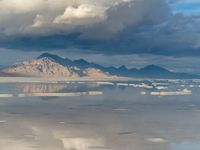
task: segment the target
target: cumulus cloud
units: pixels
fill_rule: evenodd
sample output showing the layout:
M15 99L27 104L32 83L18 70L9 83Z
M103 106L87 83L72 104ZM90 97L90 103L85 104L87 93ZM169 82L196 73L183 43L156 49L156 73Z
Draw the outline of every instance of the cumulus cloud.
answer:
M96 139L92 138L63 138L62 140L61 138L62 144L63 142L64 147L66 150L70 149L81 150L89 150L91 146L92 147L101 147L103 148L105 144L104 145L104 140L100 138L94 138Z
M106 7L91 5L85 4L81 4L83 5L79 5L77 8L70 6L66 8L64 14L61 15L56 17L53 22L53 23L60 24L72 24L74 25L79 24L81 25L86 24L90 24L102 21L102 20L106 19L106 13L105 15Z
M90 30L91 26L95 28L100 28L104 30L104 32L117 32L123 30L125 27L138 24L146 21L147 22L157 23L163 20L167 16L169 15L169 9L163 0L151 0L147 1L139 0L118 0L99 1L95 2L90 0L83 0L67 2L64 0L59 1L51 0L48 1L44 0L36 0L32 1L20 0L2 0L0 3L0 34L10 35L17 34L17 35L30 34L36 34L40 35L45 33L47 35L51 34L55 34L60 31L71 32L77 29L74 27L85 28ZM82 30L79 32L83 32Z
M83 32L82 38L92 38L90 39L97 38L101 38L112 37L114 33L115 34L120 32L129 27L134 28L142 26L144 24L152 25L156 25L162 23L172 16L169 6L162 0L150 0L146 1L142 0L134 0L132 1L123 1L123 3L117 3L112 7L110 7L107 11L107 18L105 21L98 24L92 27L85 32ZM96 33L94 38L94 32Z
M39 27L45 24L45 20L43 16L41 15L36 15L35 19L34 19L32 27Z
M92 20L101 18L105 10L104 5L107 3L103 1L95 4L95 2L84 0L70 1L62 0L58 1L54 0L35 0L31 1L21 0L0 0L0 33L6 35L11 35L15 34L19 35L28 34L26 33L33 34L38 30L38 35L40 32L42 27L46 34L51 34L53 30L58 30L53 33L55 33L61 29L70 30L71 28L65 24L64 26L60 26L57 24L76 21L75 23L78 21L80 25L82 25L81 21L78 19L82 19L84 25L87 20L89 25L90 20ZM83 18L88 19L83 21Z
M131 54L138 54L143 53L165 55L199 55L200 44L200 39L199 35L200 31L199 24L199 16L186 16L180 13L175 15L170 5L175 3L177 4L181 2L178 0L98 0L94 1L90 0L78 0L74 1L58 0L34 0L30 1L24 0L0 0L0 46L4 48L44 50L59 49L74 47L82 50L83 54L86 49L92 53L99 53L108 55ZM188 0L184 0L184 3L188 3Z

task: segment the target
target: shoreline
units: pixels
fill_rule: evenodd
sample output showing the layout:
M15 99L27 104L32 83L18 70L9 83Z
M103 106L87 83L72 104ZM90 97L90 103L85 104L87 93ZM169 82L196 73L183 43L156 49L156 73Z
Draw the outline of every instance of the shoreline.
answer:
M130 78L123 77L107 78L83 78L85 77L81 78L52 78L36 77L0 77L0 83L54 83L71 82L87 82L104 81L129 81L133 79Z
M137 78L119 77L101 78L84 78L86 77L78 78L55 78L33 77L0 77L0 83L54 83L77 82L84 82L107 81L120 81L124 82L129 81L133 81L150 80L155 80L153 81L160 80L164 80L162 81L171 80L200 80L200 79L162 79L144 78Z

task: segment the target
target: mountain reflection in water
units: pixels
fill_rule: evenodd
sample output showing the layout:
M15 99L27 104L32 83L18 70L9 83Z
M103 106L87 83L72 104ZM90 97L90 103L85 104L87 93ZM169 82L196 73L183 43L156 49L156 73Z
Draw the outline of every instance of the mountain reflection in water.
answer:
M115 82L110 83L106 82L94 83L83 83L39 84L1 83L0 90L0 94L13 94L14 96L18 94L43 93L71 93L95 91L101 91L102 95L87 95L68 97L48 97L45 101L40 96L30 97L14 97L0 98L0 149L5 150L96 150L181 150L185 147L194 150L200 149L200 132L199 128L200 124L200 104L199 97L200 87L199 89L200 82L194 81L186 81L137 81L129 83ZM179 91L187 89L193 92L189 95L150 95L151 92L160 92ZM168 88L156 88L156 86L165 86ZM142 96L141 92L147 93ZM153 88L144 88L151 86Z

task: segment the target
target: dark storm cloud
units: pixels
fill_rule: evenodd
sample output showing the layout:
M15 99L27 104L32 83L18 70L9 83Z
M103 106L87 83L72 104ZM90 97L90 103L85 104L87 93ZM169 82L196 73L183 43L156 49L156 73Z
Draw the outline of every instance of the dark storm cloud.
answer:
M83 53L96 53L108 55L135 54L151 54L177 56L196 55L200 55L200 16L186 16L180 13L175 15L170 8L170 3L180 3L180 1L152 0L115 0L103 1L79 0L75 3L62 0L58 2L52 0L48 1L42 0L36 0L29 2L28 1L26 6L21 4L24 0L2 0L0 3L0 36L1 34L0 45L3 48L38 51L71 48L77 48ZM189 2L185 0L184 3Z

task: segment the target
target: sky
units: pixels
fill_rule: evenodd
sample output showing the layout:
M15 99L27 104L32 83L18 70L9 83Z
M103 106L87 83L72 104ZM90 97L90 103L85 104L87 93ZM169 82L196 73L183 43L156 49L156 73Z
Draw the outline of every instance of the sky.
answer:
M0 65L5 66L19 61L36 57L44 52L49 52L73 59L82 58L108 66L113 65L115 66L126 65L130 67L140 68L150 64L154 64L159 65L173 71L189 72L200 74L200 70L198 66L200 65L200 0L94 0L33 0L29 1L25 0L0 0Z

